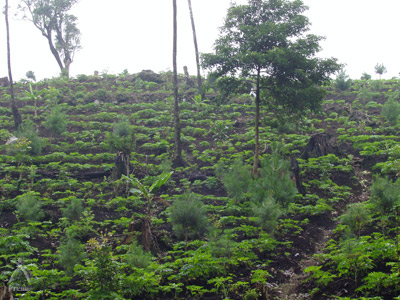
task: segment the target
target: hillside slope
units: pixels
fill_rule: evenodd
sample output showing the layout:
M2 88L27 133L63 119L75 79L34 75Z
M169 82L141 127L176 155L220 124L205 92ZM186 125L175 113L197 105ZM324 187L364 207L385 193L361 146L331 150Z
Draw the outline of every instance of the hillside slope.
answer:
M144 76L128 75L79 76L72 80L55 79L33 84L34 91L46 90L36 102L25 97L30 86L17 84L17 102L24 120L33 120L33 127L27 123L17 142L5 146L12 133L13 121L6 88L1 90L0 109L1 168L0 173L0 281L14 287L14 296L23 299L394 299L400 298L399 224L398 202L400 182L395 182L400 168L399 125L387 123L381 114L383 105L392 97L397 102L400 86L398 81L360 81L344 92L330 90L320 115L306 115L303 120L280 123L273 112L264 110L260 137L263 146L261 179L252 181L247 166L251 164L254 142L254 108L250 95L237 95L231 99L220 99L217 91L211 85L206 97L211 101L200 101L184 79L180 79L182 138L186 167L173 169L171 162L173 147L173 107L171 73ZM58 132L51 125L50 116L56 106L66 115L67 128ZM295 183L287 181L290 162L304 191L291 198L288 192ZM179 227L172 217L174 208L182 200L189 225ZM128 134L113 140L118 128L133 131L133 138ZM204 210L208 221L194 224ZM168 181L162 182L160 175L173 172ZM152 241L147 252L145 241L148 237ZM62 121L65 117L60 113L53 121ZM151 191L154 182L159 182L158 190ZM122 150L125 142L129 145L128 152ZM120 175L128 171L130 179Z

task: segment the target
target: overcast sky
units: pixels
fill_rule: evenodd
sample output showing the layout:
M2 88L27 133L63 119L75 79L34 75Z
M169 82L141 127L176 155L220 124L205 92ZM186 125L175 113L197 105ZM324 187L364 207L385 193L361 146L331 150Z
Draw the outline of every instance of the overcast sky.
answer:
M132 74L145 69L151 69L157 72L172 70L172 0L81 0L71 12L78 17L78 26L82 33L81 43L82 49L76 53L71 69L71 75L84 74L90 75L96 70L102 73L117 74L126 69ZM339 58L339 62L346 64L346 70L351 78L359 78L364 71L377 78L373 69L377 63L383 63L388 71L383 78L391 78L400 75L400 47L398 15L400 8L400 0L303 0L309 8L306 14L312 23L310 32L326 37L325 41L321 43L323 49L318 56ZM47 41L31 23L10 16L12 63L14 80L25 78L26 71L33 70L38 79L55 77L59 74L58 66L48 47ZM231 0L192 0L200 52L211 52ZM187 0L178 0L178 68L181 73L184 65L188 65L190 74L195 74L195 61L192 34L187 4ZM0 77L7 76L5 26L4 17L0 21ZM236 3L246 3L246 0L237 0ZM16 5L17 0L9 2Z

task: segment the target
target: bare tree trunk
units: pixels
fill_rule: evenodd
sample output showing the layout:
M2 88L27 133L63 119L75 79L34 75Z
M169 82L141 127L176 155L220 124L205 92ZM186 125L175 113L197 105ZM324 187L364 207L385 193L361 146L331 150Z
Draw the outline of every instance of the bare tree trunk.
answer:
M174 166L180 166L184 165L182 157L182 146L180 137L181 135L180 119L179 112L179 100L178 89L177 66L177 7L176 0L173 0L173 80L174 102L174 129L175 133L174 138L175 147L174 158Z
M202 92L202 80L200 70L200 64L198 48L196 31L192 8L191 0L188 0L188 3L191 21L192 28L193 34L194 43L196 59L197 70L197 74L198 92L200 96L201 94L203 99L204 97L204 96Z
M259 156L260 149L259 140L259 130L260 110L260 68L258 68L257 73L256 94L255 104L256 104L255 128L255 144L254 163L252 173L253 178L254 177L258 174Z
M19 125L22 123L22 118L17 107L15 100L13 81L12 75L11 64L10 40L9 26L8 15L8 0L6 0L5 13L6 28L7 34L7 58L8 62L9 84L11 98L11 101L12 111L14 119L14 124L15 130L18 130Z
M59 54L53 43L52 37L51 35L51 31L47 30L47 33L42 33L44 37L45 36L47 38L50 49L52 53L56 60L61 72L62 73L64 69L64 66L61 59Z

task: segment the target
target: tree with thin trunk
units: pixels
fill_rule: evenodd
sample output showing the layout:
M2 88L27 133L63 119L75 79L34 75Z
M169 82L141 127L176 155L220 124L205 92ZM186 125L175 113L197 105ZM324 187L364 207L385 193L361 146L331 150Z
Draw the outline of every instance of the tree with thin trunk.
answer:
M174 145L175 143L174 159L173 161L175 166L183 166L184 164L182 157L181 129L180 123L179 108L179 99L178 86L177 63L177 7L176 0L173 0L173 83L174 105Z
M215 44L215 54L203 54L203 65L212 70L215 76L223 76L234 82L243 79L252 83L255 90L255 104L256 108L255 121L255 142L254 163L252 175L256 176L258 172L260 145L259 139L260 111L261 102L265 102L270 110L275 112L282 118L292 115L300 116L307 110L313 111L318 110L326 92L322 85L330 80L330 75L338 70L340 66L335 59L321 59L315 56L320 49L319 42L322 38L311 34L305 35L309 27L309 20L302 13L308 8L299 0L276 0L272 1L260 0L248 0L248 5L234 5L230 8L220 35Z
M200 69L200 63L198 47L196 31L195 24L194 20L192 7L191 0L188 0L188 4L189 8L191 23L192 28L193 36L195 51L196 60L197 72L197 80L198 90L198 94L203 96L202 87L202 81Z
M11 65L11 61L10 40L9 26L8 13L8 0L6 0L5 5L5 19L6 23L7 41L7 55L8 65L9 81L9 85L11 100L12 111L14 119L14 124L15 130L18 130L19 125L22 123L22 118L17 107L15 100L13 81Z
M22 5L19 5L19 9L24 12L24 17L32 22L36 28L40 30L41 34L47 39L51 52L55 58L60 69L62 75L69 77L70 67L74 57L75 52L80 49L80 31L77 27L77 17L74 16L67 13L79 0L65 0L61 1L57 0L21 0ZM26 16L28 11L29 17Z

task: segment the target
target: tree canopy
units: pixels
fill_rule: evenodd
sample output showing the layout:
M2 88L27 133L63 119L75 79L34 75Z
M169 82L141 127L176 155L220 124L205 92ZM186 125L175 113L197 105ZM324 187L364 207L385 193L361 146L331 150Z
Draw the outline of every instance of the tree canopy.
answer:
M67 13L79 0L21 0L19 7L25 14L25 18L29 19L48 41L49 47L59 66L61 71L64 75L69 76L69 70L74 57L75 52L80 48L80 39L81 35L80 31L77 27L77 18L74 16Z
M255 166L258 162L258 136L259 106L262 99L267 101L268 105L284 114L297 114L309 109L314 111L320 108L320 104L325 94L325 89L321 86L330 79L330 75L340 68L335 58L322 59L315 56L320 50L319 43L323 38L312 34L305 34L309 29L309 20L303 14L307 7L299 0L292 1L284 0L249 0L247 5L233 4L229 9L225 22L221 29L220 36L214 44L215 53L203 55L203 65L218 76L225 76L233 78L241 77L253 82L255 86L256 100L256 133Z

